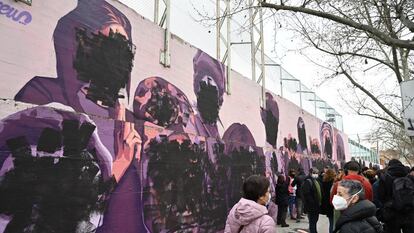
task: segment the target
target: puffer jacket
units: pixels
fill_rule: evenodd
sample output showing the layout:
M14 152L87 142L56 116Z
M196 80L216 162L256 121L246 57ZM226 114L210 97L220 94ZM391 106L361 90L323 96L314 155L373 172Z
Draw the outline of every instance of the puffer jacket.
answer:
M337 222L335 228L334 233L338 232L343 233L382 233L383 231L382 226L379 222L375 216L376 210L375 205L371 202L367 200L362 200L351 206L342 212L340 217Z
M239 202L233 206L227 218L226 224L225 228L224 233L238 233L240 228L242 233L276 233L276 226L274 221L269 215L266 207L255 202L247 199L241 198ZM241 225L243 228L241 229Z

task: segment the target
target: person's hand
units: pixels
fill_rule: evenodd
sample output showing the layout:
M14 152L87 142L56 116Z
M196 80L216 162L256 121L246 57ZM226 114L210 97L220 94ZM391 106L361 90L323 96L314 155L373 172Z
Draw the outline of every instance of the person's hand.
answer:
M125 106L118 104L116 107L116 119L117 121L115 125L115 141L116 155L115 159L113 163L112 172L117 182L119 181L131 163L134 158L140 159L141 146L142 142L141 138L137 131L134 128L134 123L128 122L125 121Z

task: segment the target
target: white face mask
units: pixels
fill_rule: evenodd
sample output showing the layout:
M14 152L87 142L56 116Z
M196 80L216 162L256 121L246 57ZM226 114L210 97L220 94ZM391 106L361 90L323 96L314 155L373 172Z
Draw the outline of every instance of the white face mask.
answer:
M349 204L346 199L340 196L336 195L334 195L332 202L333 205L336 210L346 210L344 209L348 208ZM362 190L361 188L361 190L356 193L357 194L352 195L349 199L351 199L355 196L359 194Z
M318 179L316 178L318 178L318 174L312 174L312 178Z

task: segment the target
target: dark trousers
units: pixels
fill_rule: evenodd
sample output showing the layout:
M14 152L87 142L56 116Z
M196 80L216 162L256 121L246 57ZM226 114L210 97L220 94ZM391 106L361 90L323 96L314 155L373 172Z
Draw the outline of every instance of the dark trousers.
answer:
M295 218L294 213L296 198L296 196L290 195L289 198L289 210L290 216L291 218ZM297 207L296 208L297 210Z
M319 213L317 212L309 212L308 210L309 227L309 233L317 233L317 224L319 217Z
M278 224L286 224L287 210L288 206L286 205L278 205L277 223Z
M299 219L303 213L303 199L298 196L296 196L296 206L297 216L295 216Z

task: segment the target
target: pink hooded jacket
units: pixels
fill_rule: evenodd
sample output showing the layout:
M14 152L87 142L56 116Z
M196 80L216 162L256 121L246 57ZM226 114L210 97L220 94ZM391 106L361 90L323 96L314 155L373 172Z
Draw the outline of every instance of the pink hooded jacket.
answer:
M226 224L225 228L224 233L238 233L241 226L244 226L240 232L247 233L276 233L276 226L274 220L268 215L268 211L266 207L255 202L247 199L241 198L239 202L233 206L227 218Z

